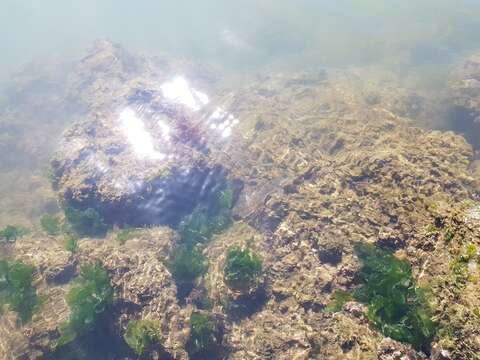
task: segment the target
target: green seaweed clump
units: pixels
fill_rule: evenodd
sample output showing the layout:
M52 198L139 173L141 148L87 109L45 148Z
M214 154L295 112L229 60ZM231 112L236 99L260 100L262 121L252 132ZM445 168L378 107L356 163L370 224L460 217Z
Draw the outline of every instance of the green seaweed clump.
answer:
M159 332L158 325L156 322L149 320L135 320L129 322L127 326L126 331L124 335L124 339L129 346L136 354L140 356L150 349L155 345L153 344L159 343L161 339Z
M262 272L262 260L256 254L252 253L248 246L243 248L238 246L233 246L228 249L224 269L224 277L225 281L230 288L240 290L248 289L255 285L258 277Z
M219 192L217 196L217 203L220 211L225 211L230 210L233 208L234 198L234 193L232 189L228 188L224 190Z
M218 234L222 232L232 224L231 216L227 213L219 213L210 215L207 209L197 207L192 213L183 219L179 226L179 230L182 243L188 246L192 247L198 244L205 244L211 239L213 235Z
M119 244L123 245L124 244L129 240L133 238L135 230L135 229L130 228L126 228L119 231L116 236L116 240Z
M21 226L15 225L8 225L1 230L0 231L0 243L1 241L2 240L8 242L15 242L17 238L22 236L28 233L30 231L26 228Z
M184 218L179 225L179 231L183 244L192 247L198 244L204 244L208 242L212 236L220 233L227 229L232 224L231 211L233 204L233 189L227 189L213 193L207 205L199 206L195 208L193 212Z
M35 268L18 261L12 261L0 260L0 312L7 304L10 310L17 312L22 322L24 323L28 322L31 318L35 309L38 304L38 300L35 287L32 285Z
M70 309L70 316L68 322L62 325L60 329L62 336L58 342L58 346L63 345L73 340L76 336L81 335L95 328L98 318L106 309L113 299L113 291L108 274L105 269L98 264L89 264L81 267L79 276L74 281L67 295L66 301Z
M436 325L431 318L431 310L426 299L426 293L415 285L412 275L411 266L407 261L396 258L392 253L378 248L370 244L356 244L355 251L361 263L360 276L363 286L356 290L354 294L355 299L368 305L368 318L384 335L396 340L409 343L416 349L427 350L436 331Z
M76 253L78 249L78 239L76 235L71 233L66 233L65 236L65 249L70 252L72 253Z
M477 253L477 246L474 244L470 244L470 245L462 247L457 255L450 265L452 273L453 286L459 290L463 290L468 282L476 280L476 276L469 270L469 264L475 262L480 263L480 258Z
M70 206L66 206L64 210L66 219L71 228L77 235L82 236L91 236L95 237L97 236L102 237L106 235L108 227L104 222L97 211L92 208L88 208L85 210L79 210L74 208Z
M42 229L49 235L50 235L54 236L59 234L61 229L60 228L60 219L57 217L53 215L49 214L46 214L41 217L40 222Z
M180 246L175 249L167 262L167 267L179 284L193 284L196 278L203 274L207 268L207 263L201 251L198 247L191 248L183 246Z
M344 304L355 299L354 298L349 292L339 290L334 293L331 300L327 306L325 307L324 312L337 312L341 310L342 310Z
M214 352L219 342L215 334L215 325L208 315L200 313L192 313L190 320L190 335L186 344L186 349L191 358L209 358L208 356Z

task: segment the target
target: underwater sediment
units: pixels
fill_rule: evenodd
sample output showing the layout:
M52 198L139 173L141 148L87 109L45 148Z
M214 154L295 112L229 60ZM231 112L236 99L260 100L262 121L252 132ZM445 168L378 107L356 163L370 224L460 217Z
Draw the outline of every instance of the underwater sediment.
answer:
M134 55L104 40L80 63L68 81L66 96L75 98L86 106L84 117L67 128L52 161L52 181L60 204L65 210L64 225L58 234L49 235L37 229L2 245L12 258L34 268L34 288L41 302L29 321L19 321L20 315L0 299L5 310L0 319L0 357L7 359L37 359L92 358L91 348L103 343L102 358L147 359L474 359L480 352L480 307L478 274L480 222L478 196L479 180L471 170L475 149L460 135L450 131L424 130L410 118L424 116L421 99L404 89L363 88L356 74L343 71L271 75L231 92L217 88L212 74L200 76L192 65ZM380 265L369 263L358 255L358 244L368 244L386 255ZM370 278L385 282L386 294L367 286ZM83 325L68 340L65 335L82 313ZM98 266L89 278L81 273L87 264ZM387 313L392 302L406 309ZM358 296L362 288L373 296ZM100 301L82 302L82 296Z

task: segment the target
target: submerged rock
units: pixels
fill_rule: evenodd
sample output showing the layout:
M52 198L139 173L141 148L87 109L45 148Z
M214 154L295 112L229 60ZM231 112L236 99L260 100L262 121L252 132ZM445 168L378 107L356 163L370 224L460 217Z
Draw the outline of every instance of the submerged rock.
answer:
M441 325L447 325L444 334L440 330L432 342L432 359L446 353L464 360L478 351L478 282L470 281L469 273L478 272L470 246L467 260L460 263L461 277L449 267L453 256L465 259L463 239L478 246L476 207L469 207L468 216L451 219L442 206L454 208L465 199L478 199L478 181L469 171L474 148L455 133L421 130L407 117L416 114L416 107L398 110L395 98L367 96L375 91L352 85L351 77L342 73L284 74L263 78L247 87L223 95L206 104L202 86L190 86L186 76L173 78L160 65L146 58L134 60L109 43L100 43L100 47L85 59L72 92L82 94L91 107L85 119L69 128L53 161L54 179L60 198L70 206L95 209L110 223L142 225L164 223L175 224L179 217L203 201L228 178L240 179L245 185L234 210L236 222L225 232L213 235L201 251L209 263L208 271L198 279L190 296L180 302L177 286L164 262L180 240L174 231L164 227L136 230L123 245L115 242L111 234L104 240L81 239L77 253L71 256L47 239L42 246L30 238L16 244L12 255L37 266L46 292L53 295L53 304L63 299L56 294L66 290L63 278L70 266L98 261L109 273L115 295L105 326L107 333L119 344L129 321L144 319L159 322L162 343L145 358L188 359L189 318L192 313L203 311L222 326L220 357L231 359L425 359L429 355L383 336L368 320L368 306L350 300L335 313L324 311L337 290L352 292L358 287L359 262L353 250L354 243L367 242L395 251L395 255L409 261L415 282L433 284L435 309ZM247 244L263 261L263 271L256 288L241 293L228 288L223 275L228 248ZM31 325L12 331L11 340L23 349L48 350L47 343L60 335L54 330L69 315L65 301L47 326L34 317ZM136 356L120 346L121 358L132 359ZM180 88L189 96L168 95ZM9 349L8 342L0 338L0 349ZM49 318L52 307L41 316ZM454 279L462 282L458 292ZM417 103L408 98L405 104Z
M476 53L463 60L454 70L451 76L450 89L452 100L452 105L450 109L448 118L450 127L457 131L464 133L468 140L477 147L480 145L479 139L480 131L480 54Z
M224 183L226 172L222 165L214 160L207 143L208 134L200 111L209 101L209 96L192 85L179 69L166 68L145 60L136 58L108 42L101 42L91 55L83 60L78 75L81 79L77 89L90 101L90 110L83 121L79 121L66 131L56 153L51 162L54 175L54 183L63 202L78 209L94 208L106 222L131 225L164 224L176 224L180 218L190 211Z

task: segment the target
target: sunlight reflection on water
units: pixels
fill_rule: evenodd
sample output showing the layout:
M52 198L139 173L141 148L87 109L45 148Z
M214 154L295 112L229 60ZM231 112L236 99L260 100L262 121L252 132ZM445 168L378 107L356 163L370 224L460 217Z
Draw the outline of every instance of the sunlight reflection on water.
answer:
M167 156L155 149L153 139L150 133L146 130L143 122L131 108L125 108L121 113L119 119L121 124L122 130L128 141L138 156L143 159L162 160Z

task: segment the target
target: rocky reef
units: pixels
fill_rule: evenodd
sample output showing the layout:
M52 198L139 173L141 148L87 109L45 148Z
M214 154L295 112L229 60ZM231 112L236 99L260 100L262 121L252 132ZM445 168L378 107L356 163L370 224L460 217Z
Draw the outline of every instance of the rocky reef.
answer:
M465 134L466 138L478 148L478 136L480 128L480 54L476 53L459 62L451 74L450 85L451 107L450 109L449 120L453 128Z
M216 163L206 143L206 132L197 112L209 102L209 95L196 89L183 75L188 69L183 68L173 69L125 54L123 50L107 42L99 42L92 55L82 60L78 76L82 79L73 89L88 99L94 98L83 121L77 123L64 134L56 154L52 160L53 181L65 205L83 209L94 208L107 223L126 224L134 226L178 223L179 218L189 212L221 185L226 173L220 163ZM84 73L93 78L81 78ZM204 81L203 87L208 88Z
M63 359L74 353L77 358L158 359L475 359L480 352L479 253L479 180L470 172L475 150L460 134L421 129L409 118L429 110L415 112L417 98L400 89L401 98L375 97L381 88L361 88L354 74L336 71L271 75L234 91L220 91L209 77L195 76L191 66L135 56L108 42L102 42L83 60L69 81L67 96L77 96L89 107L84 118L67 129L52 161L53 181L61 205L81 210L94 209L110 229L104 238L84 237L67 250L64 245L66 234L45 235L37 229L13 242L0 244L8 257L35 267L35 290L42 303L29 322L21 323L17 314L7 307L0 319L0 359ZM387 252L408 268L408 288L425 291L425 304L435 331L425 344L400 340L371 320L372 305L351 295L332 306L337 293L352 294L362 287L362 263L354 246L365 243ZM232 221L218 231L206 231L201 220L194 231L210 234L204 241L190 245L203 256L204 265L188 292L184 293L169 268L170 257L186 237L181 225L229 183L237 184L227 202L232 206ZM103 308L92 330L67 343L59 344L64 326L72 313L66 298L84 264L98 264L106 271L113 290L112 302ZM251 266L249 280L240 283L231 262L235 252L241 259L238 268ZM136 227L120 234L119 227Z

